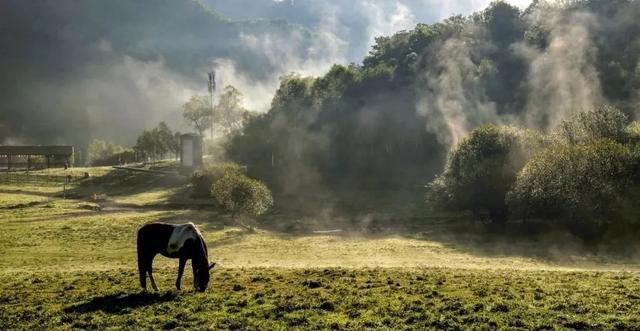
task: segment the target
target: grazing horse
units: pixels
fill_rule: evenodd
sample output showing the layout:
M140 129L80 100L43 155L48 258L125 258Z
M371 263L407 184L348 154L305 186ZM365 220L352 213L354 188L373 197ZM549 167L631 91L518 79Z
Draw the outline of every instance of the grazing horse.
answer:
M207 247L202 235L193 223L179 224L151 223L143 226L138 230L137 241L138 266L139 270L141 287L146 291L146 275L148 274L154 291L158 291L152 273L152 263L155 256L159 253L166 257L179 259L179 265L178 276L176 282L176 287L179 291L181 287L181 280L187 260L191 259L193 272L194 286L197 291L204 292L208 285L210 275L209 271L215 266L215 262L209 265Z

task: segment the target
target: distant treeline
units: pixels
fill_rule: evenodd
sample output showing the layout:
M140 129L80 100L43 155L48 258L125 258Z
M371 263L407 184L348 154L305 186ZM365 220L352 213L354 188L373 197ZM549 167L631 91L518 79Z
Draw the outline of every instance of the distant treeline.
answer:
M117 165L136 162L143 162L164 159L168 157L179 157L180 132L173 133L166 123L160 122L157 127L150 129L146 129L138 136L136 144L133 148L127 148L108 142L101 140L94 140L88 145L86 165L99 166Z

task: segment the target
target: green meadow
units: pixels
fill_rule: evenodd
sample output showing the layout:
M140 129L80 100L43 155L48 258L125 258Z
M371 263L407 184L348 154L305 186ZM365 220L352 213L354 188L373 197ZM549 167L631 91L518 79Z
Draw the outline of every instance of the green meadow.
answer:
M68 174L61 170L33 172L0 181L0 330L74 329L301 329L428 329L581 330L640 330L640 267L632 257L606 258L583 248L558 234L544 242L543 238L513 239L473 235L480 229L460 218L435 217L404 220L405 227L389 230L384 226L398 220L388 215L372 229L341 226L338 221L323 229L323 222L276 211L261 219L254 233L238 227L206 200L190 199L186 179L173 175L127 173L107 168L76 169L71 183L62 187L57 177ZM218 262L206 293L194 293L189 267L186 272L181 293L174 289L178 261L157 256L154 266L160 292L141 293L138 282L135 245L136 230L143 224L156 221L177 223L191 221L201 229L209 247L210 260ZM91 179L81 179L83 172L91 172ZM549 242L557 242L556 249L549 249ZM298 225L282 227L283 223Z

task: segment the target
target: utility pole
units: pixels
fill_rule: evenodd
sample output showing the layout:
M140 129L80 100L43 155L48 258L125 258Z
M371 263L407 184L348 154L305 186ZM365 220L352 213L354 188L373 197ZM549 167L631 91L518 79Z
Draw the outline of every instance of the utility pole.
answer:
M211 115L210 119L211 121L210 132L211 136L211 140L213 140L214 128L213 124L214 110L213 97L214 99L214 93L216 86L215 77L215 73L216 72L212 71L208 73L208 88L210 95L211 111Z

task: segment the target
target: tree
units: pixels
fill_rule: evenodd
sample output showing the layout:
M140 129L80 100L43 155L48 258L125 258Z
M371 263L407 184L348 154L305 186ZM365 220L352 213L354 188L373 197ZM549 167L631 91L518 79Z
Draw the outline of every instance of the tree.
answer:
M92 165L97 165L103 163L117 155L126 151L126 149L121 146L104 141L103 140L95 139L89 145L87 149L87 162Z
M204 131L211 127L211 117L212 115L211 104L208 96L193 95L188 102L183 105L183 116L188 123L193 126L200 136L204 136Z
M557 143L533 157L519 174L512 190L507 197L507 203L517 217L553 221L565 224L576 234L589 239L604 233L603 228L612 226L625 227L637 221L640 211L637 202L640 191L640 177L638 173L640 166L640 151L637 145L624 145L609 139L600 139L581 144Z
M511 127L489 125L475 129L452 149L446 164L444 172L430 185L429 201L438 207L457 211L464 210L471 211L480 216L487 217L495 224L503 224L507 220L508 212L505 197L514 184L517 175L531 155L545 145L545 138L538 132Z
M223 133L228 134L241 128L247 116L248 111L242 107L241 103L242 101L242 96L241 92L231 85L227 85L220 96L218 104L213 108L213 122L222 128Z
M629 138L629 134L628 127L630 123L629 117L617 108L607 105L603 105L590 111L574 113L568 120L562 122L556 130L556 136L562 141L566 143L573 144L587 143L595 140L604 139L609 139L619 142L626 142Z
M179 142L176 142L174 134L165 122L160 122L157 128L154 129L156 137L162 157L164 158L165 154L169 152L175 152L178 148Z
M154 158L152 159L164 158L168 152L178 153L179 149L179 135L173 133L165 122L160 122L156 128L144 130L138 138L134 149L144 156Z
M151 158L155 159L157 156L157 147L155 141L154 135L152 130L144 130L138 137L136 141L134 148L137 152L145 158Z
M173 137L172 142L170 146L170 151L174 154L176 159L180 159L180 153L181 149L180 142L181 133L178 131L173 134Z
M253 229L237 219L238 216L249 215L247 216L256 217L262 214L271 208L273 204L273 198L270 191L262 182L250 178L236 171L229 171L214 183L212 187L212 195L218 205L231 214L232 220L247 229Z

